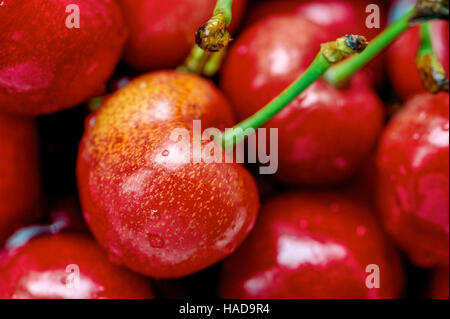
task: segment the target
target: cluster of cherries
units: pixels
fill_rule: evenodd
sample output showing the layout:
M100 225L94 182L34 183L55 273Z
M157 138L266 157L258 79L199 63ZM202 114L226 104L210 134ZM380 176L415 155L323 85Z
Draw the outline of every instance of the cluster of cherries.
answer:
M158 288L194 282L178 279L195 274L195 285L205 285L204 270L220 262L219 275L206 283L223 298L401 298L416 279L408 274L411 266L426 269L426 282L419 292L421 297L449 298L449 93L427 93L416 65L416 54L421 42L419 26L413 26L341 88L319 79L264 125L278 130L279 169L274 177L258 176L239 163L179 163L179 143L168 138L175 128L192 129L193 120L201 120L203 127L229 128L254 114L282 92L308 68L323 44L346 34L361 34L372 40L388 23L388 13L393 16L412 1L362 0L234 0L231 30L235 34L218 76L212 80L176 69L190 53L198 27L212 16L215 0L55 0L43 5L39 0L0 0L0 237L0 298L138 298L171 297L159 293ZM85 122L75 167L67 164L70 176L76 169L76 189L70 197L54 199L43 184L54 175L44 162L42 124L46 119ZM434 50L449 77L449 22L431 21ZM55 231L57 227L29 226L46 222L51 212L64 212L71 222L67 229ZM73 29L65 27L66 7L73 2L80 7L81 27ZM381 29L366 27L366 6L375 3L381 10ZM107 94L100 108L86 116L68 108L85 109L88 99ZM73 127L59 124L62 137ZM393 101L401 101L401 109L393 114ZM123 75L136 78L130 81L115 81ZM77 276L77 286L70 285L74 272Z

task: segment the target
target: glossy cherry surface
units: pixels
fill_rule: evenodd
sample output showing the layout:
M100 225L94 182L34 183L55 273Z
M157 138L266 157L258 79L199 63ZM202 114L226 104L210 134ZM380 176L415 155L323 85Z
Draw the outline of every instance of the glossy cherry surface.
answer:
M289 298L400 298L403 282L403 271L397 254L376 221L373 213L370 208L336 193L302 193L298 192L279 196L266 202L263 206L254 230L239 250L224 262L220 288L222 298ZM377 265L379 269L380 288L368 288L365 282L375 283L369 277L374 270L366 271L368 265Z
M180 140L171 135L177 128L192 131L193 120L200 120L203 129L232 127L234 121L229 104L212 83L197 76L173 71L161 71L141 76L122 89L112 95L88 123L79 151L77 173L82 206L86 220L95 236L115 261L143 274L158 278L181 277L198 271L222 259L234 251L252 228L259 206L258 194L255 182L249 173L240 164L203 163L193 163L190 138Z
M416 265L428 267L438 264L448 266L449 256L449 95L442 93L435 95L425 93L409 100L402 109L391 121L382 136L377 156L377 163L379 179L378 184L378 201L386 227Z
M119 0L122 10L130 31L130 35L125 50L125 61L133 67L141 71L175 67L182 63L195 43L195 33L201 25L207 22L213 12L216 1L211 0ZM243 14L247 0L234 0L233 5L233 13L231 31L235 30Z
M1 152L0 161L0 247L8 236L25 223L30 222L35 218L38 211L38 203L40 191L38 151L36 128L34 120L0 113L0 148Z
M326 29L328 34L327 41L332 41L339 37L349 34L356 34L365 36L369 41L381 32L385 24L387 15L387 11L382 0L317 0L313 1L299 0L270 0L255 5L249 10L248 23L253 23L276 14L293 14L301 16L310 20ZM382 84L383 79L384 65L384 59L383 55L379 55L364 69L364 73L378 84ZM367 22L373 23L371 16L374 4L379 10L379 27L368 27ZM366 11L369 6L370 10Z
M385 16L383 1L379 0L372 1L368 0L317 0L313 1L299 0L272 0L259 3L250 11L247 21L253 23L274 14L282 14L291 13L301 15L316 23L329 29L334 38L351 33L356 33L365 36L370 40L380 32L380 29L367 27L366 20L370 13L365 11L368 5L378 5L380 9L380 17ZM380 18L380 27L384 27L383 18Z
M0 298L33 299L126 299L130 298L139 299L153 298L153 294L148 279L135 274L124 268L112 264L104 252L89 236L77 234L61 234L55 235L38 237L33 239L21 247L1 252L0 267Z
M374 146L382 125L383 117L383 108L382 103L374 91L369 87L361 76L357 78L345 89L338 89L320 80L315 83L269 122L266 127L279 129L279 163L278 178L291 184L309 184L320 185L337 183L350 176L358 168ZM268 18L252 26L242 33L230 50L222 71L221 86L225 94L230 100L240 121L257 111L280 93L306 69L319 51L320 44L328 37L327 30L301 17L288 15Z
M419 27L415 26L402 35L388 48L386 56L387 66L387 70L391 84L400 99L405 100L417 94L426 92L416 65L416 57L420 42L419 31ZM448 78L449 70L449 23L444 21L434 21L430 23L431 27L431 33L433 44L433 48L436 55L446 71ZM396 16L399 14L392 11L392 15ZM396 6L393 10L399 10Z
M47 1L45 5L40 0L25 0L17 1L5 0L0 2L0 42L2 46L0 53L0 110L23 114L39 114L55 112L81 103L92 95L101 94L119 59L126 37L126 28L118 6L113 0L80 0L76 1L66 0ZM80 17L80 28L67 28L65 19L70 19L71 9L66 13L66 8L71 4L78 5Z

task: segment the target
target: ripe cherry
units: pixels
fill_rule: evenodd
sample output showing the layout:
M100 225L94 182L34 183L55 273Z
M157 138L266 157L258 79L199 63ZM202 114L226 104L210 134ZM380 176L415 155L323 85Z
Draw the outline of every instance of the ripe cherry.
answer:
M42 1L34 0L11 1L6 0L0 2L0 41L2 45L0 52L0 109L10 112L25 114L38 114L49 113L75 106L95 94L101 94L119 59L126 37L126 29L118 6L114 1L106 0L76 0L79 10L80 28L69 28L66 19L70 20L70 13L66 13L66 8L74 2L70 0L59 0L51 1L43 5Z
M449 299L449 268L442 268L433 271L430 278L429 297L435 299Z
M353 174L369 154L381 129L383 118L383 106L375 92L362 80L362 76L355 79L347 88L338 89L320 80L315 83L304 92L293 102L267 123L266 127L279 129L279 163L278 178L291 184L312 184L317 185L338 183ZM221 86L233 105L239 120L246 118L257 111L280 93L304 71L314 58L319 50L320 43L330 36L323 28L301 17L285 15L267 18L244 31L233 45L225 62L221 79Z
M448 265L449 257L449 99L448 94L442 93L435 95L425 93L409 100L402 109L390 122L381 139L377 157L378 176L379 180L377 187L379 205L386 227L415 264L426 267L438 265Z
M255 5L249 12L248 22L253 23L275 14L292 14L299 15L312 21L326 29L328 33L327 42L348 34L357 34L365 36L369 41L380 33L385 24L387 15L383 0L317 0L313 1L297 0L272 0ZM378 84L382 84L384 73L384 56L378 56L364 69L364 73ZM379 10L379 21L371 21L373 5L376 5ZM375 22L379 23L379 26L366 23L371 23ZM371 10L366 11L367 7Z
M0 247L5 239L21 226L37 217L38 207L38 203L40 192L38 150L36 129L34 120L0 113L0 149L2 153L0 157Z
M174 130L183 128L192 131L193 120L201 120L202 128L215 127L221 129L232 126L234 122L229 104L212 83L197 76L174 71L161 71L141 76L111 96L88 123L80 146L77 167L78 184L83 211L88 224L97 239L115 261L124 264L135 271L155 278L166 278L181 277L203 269L231 254L244 239L252 227L257 214L259 204L256 184L250 174L239 164L205 163L194 163L190 142L185 139L179 140L173 137Z
M419 31L419 27L415 26L408 30L394 42L387 51L387 70L391 84L397 94L403 101L415 95L426 91L421 79L416 63L417 52L420 42ZM448 78L449 70L449 26L448 22L442 21L433 21L431 24L431 32L434 52L444 68ZM415 1L406 1L407 4ZM398 13L390 13L395 16ZM395 11L399 7L394 7Z
M220 287L222 298L280 298L285 299L312 298L396 298L401 295L403 283L403 273L398 254L393 249L375 218L373 213L369 207L345 197L338 193L302 193L298 192L279 196L270 200L263 205L260 215L253 231L239 250L224 262Z
M214 9L215 1L209 0L118 0L130 31L130 36L125 48L124 59L131 66L141 71L165 68L173 68L182 63L195 43L195 33L201 25L209 19ZM247 0L234 0L233 5L233 13L231 31L236 30L245 8Z
M248 22L253 23L259 21L271 15L293 13L304 17L330 30L333 38L337 38L346 34L360 34L365 36L369 39L374 38L380 31L384 24L383 16L386 16L384 9L384 4L382 0L377 0L373 1L367 0L317 0L313 1L297 0L271 0L256 4L249 13ZM366 23L370 12L365 12L368 5L377 5L380 9L380 28L373 27L369 28Z
M3 251L0 260L0 298L35 299L103 299L107 298L116 299L143 299L152 298L153 294L148 279L139 276L121 267L111 264L103 250L88 235L68 234L63 234L37 237L20 247Z

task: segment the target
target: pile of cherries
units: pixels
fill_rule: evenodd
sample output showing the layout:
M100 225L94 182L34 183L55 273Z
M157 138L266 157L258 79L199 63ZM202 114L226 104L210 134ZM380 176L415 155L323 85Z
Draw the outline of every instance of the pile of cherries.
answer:
M319 52L321 44L347 34L361 34L371 40L415 1L403 0L234 0L230 31L234 34L219 73L210 79L178 69L192 50L197 29L211 17L216 0L54 0L44 4L38 0L4 0L0 2L0 280L0 298L176 298L199 297L240 298L449 298L449 93L430 94L425 88L416 65L416 54L420 44L420 27L412 26L386 50L340 88L320 78L263 126L278 129L278 170L274 176L260 175L254 166L234 163L179 161L181 144L168 137L180 127L192 132L194 120L201 120L202 127L230 128L259 111L305 71ZM438 20L430 22L434 50L449 77L449 23ZM368 28L366 7L375 4L380 8L380 28ZM67 6L74 3L79 6L80 28L66 26ZM101 106L93 108L93 100L101 95Z

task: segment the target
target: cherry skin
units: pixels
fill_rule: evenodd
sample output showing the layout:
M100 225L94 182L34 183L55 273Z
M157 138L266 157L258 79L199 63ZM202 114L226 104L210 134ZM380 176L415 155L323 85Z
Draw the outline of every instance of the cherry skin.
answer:
M417 94L427 92L422 82L416 63L416 57L420 42L419 33L419 27L415 26L408 30L402 35L388 48L386 56L388 74L392 85L399 98L405 101L409 98ZM442 64L448 77L449 71L449 26L448 22L442 21L432 21L430 24L434 51L437 57Z
M366 25L366 20L369 14L366 11L367 6L371 4L377 5L381 8L380 17L386 16L383 11L384 6L383 1L379 0L372 1L368 0L363 1L359 0L318 0L314 1L296 0L273 0L257 4L249 13L248 22L253 23L275 14L283 14L292 13L300 15L330 30L332 38L328 40L333 40L338 37L351 33L363 35L370 39L374 38L381 30L377 28L368 28ZM380 20L380 28L384 23Z
M253 23L275 14L292 14L299 15L312 21L326 29L328 33L327 41L332 41L339 37L349 34L357 34L365 36L369 40L371 40L380 33L385 24L387 14L384 8L384 2L380 0L317 0L313 1L297 0L272 0L255 5L250 11L247 21ZM368 67L364 69L364 73L372 80L381 85L384 77L384 57L380 55L370 62ZM371 12L367 13L366 9L368 5L377 5L380 9L380 28L367 28L366 21Z
M153 294L148 279L135 274L124 268L112 264L102 249L87 235L66 233L57 235L37 237L18 248L3 251L0 261L0 298L33 299L144 299L152 298ZM68 286L71 282L70 276L75 275L78 270L80 275L78 285Z
M449 257L449 100L449 95L444 93L433 95L425 93L409 100L398 114L391 120L381 139L377 155L378 180L377 191L378 202L385 226L414 263L419 266L430 267L437 265L448 265Z
M70 0L58 0L50 1L44 6L40 0L27 0L17 1L5 0L0 3L0 41L2 45L0 52L0 110L16 113L33 115L54 112L75 106L95 94L101 94L120 57L126 37L126 28L118 6L113 0L80 0L76 1L80 12L80 28L67 28L65 19L71 16L66 11L66 7L74 2Z
M433 271L431 275L430 282L429 293L429 297L433 299L449 299L449 268L442 268Z
M38 160L38 150L36 129L34 120L29 118L23 118L12 115L8 115L0 113L0 149L2 153L0 157L0 246L2 246L4 240L18 228L26 223L31 222L37 217L39 208L38 205L41 190L40 188Z
M143 71L165 68L173 68L182 63L195 43L195 33L202 24L206 23L211 17L216 1L207 0L118 0L130 31L130 36L125 48L124 59L129 65L138 70ZM247 0L234 0L233 5L233 13L231 27L231 31L235 30L244 12Z
M221 129L232 126L234 122L229 104L212 83L197 76L174 71L160 71L141 76L111 96L88 123L79 151L77 169L80 197L85 219L97 239L115 261L124 264L135 271L156 278L174 278L188 275L207 267L231 254L244 239L253 226L259 206L257 187L251 175L240 164L204 163L193 163L190 140L173 138L174 130L184 128L192 132L193 120L201 120L202 129L213 127Z
M374 145L381 128L383 119L383 106L377 95L360 75L346 89L338 89L320 80L316 82L275 117L266 124L266 128L278 128L279 167L277 175L281 180L290 184L307 184L314 185L335 184L347 178L355 172L369 154ZM319 51L320 45L328 35L323 28L301 17L288 15L271 17L253 25L241 34L230 50L222 71L221 86L225 94L231 101L239 120L243 120L257 111L280 93L304 71ZM297 30L302 30L300 35Z
M254 230L239 250L224 262L220 285L221 296L225 298L285 299L312 298L396 298L400 296L403 284L403 273L398 255L379 226L370 207L336 193L320 193L296 192L279 196L270 200L264 204ZM368 265L375 265L379 267L380 288L367 288L366 278L373 274L373 270L366 272Z

